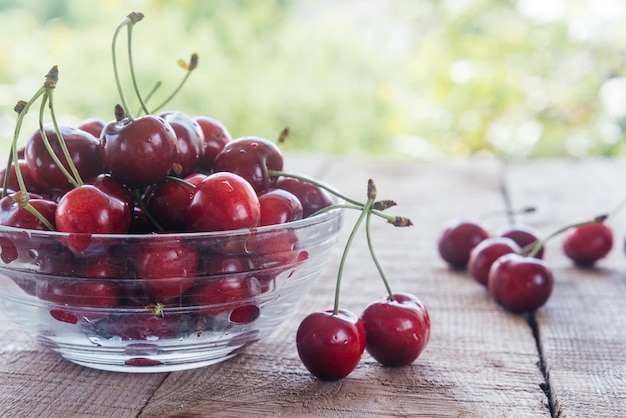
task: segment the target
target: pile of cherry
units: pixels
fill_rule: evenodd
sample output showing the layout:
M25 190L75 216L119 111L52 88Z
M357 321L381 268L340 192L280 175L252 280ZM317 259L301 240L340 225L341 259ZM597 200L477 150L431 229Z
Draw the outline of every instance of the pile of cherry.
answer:
M460 219L452 221L444 229L438 240L438 251L443 260L452 268L458 270L465 270L480 284L487 287L494 300L509 311L517 313L534 312L546 303L551 296L554 286L554 279L552 271L543 259L545 245L548 240L564 232L561 251L579 267L589 267L608 255L613 246L613 234L611 229L605 222L607 216L603 215L587 221L565 226L540 240L538 233L524 224L513 224L496 235L491 235L482 223L477 220Z
M121 308L141 313L86 318L103 337L117 336L123 339L172 338L205 331L217 317L232 323L251 323L261 315L254 297L273 288L276 275L308 258L290 228L275 228L265 237L258 227L287 224L337 206L362 212L345 247L337 278L334 309L309 315L300 323L296 338L298 353L307 370L320 379L335 380L345 377L357 366L365 349L381 364L394 367L410 364L418 357L430 339L430 320L425 306L414 295L392 292L376 258L369 234L369 221L373 214L396 226L412 226L409 219L381 213L396 203L390 200L377 201L374 183L369 180L366 204L348 198L314 180L283 172L283 156L277 144L265 138L250 136L233 139L223 124L208 116L192 116L176 111L150 112L136 84L130 58L132 80L145 116L133 117L120 84L115 55L116 38L123 28L131 29L144 15L131 12L118 27L113 38L114 72L122 104L115 107L115 120L89 119L75 127L58 124L52 97L58 80L58 68L51 68L44 83L29 102L19 101L15 109L19 117L8 162L0 177L3 185L0 206L0 225L21 229L64 232L56 242L22 251L9 231L0 238L0 260L4 265L34 262L19 257L35 257L42 279L16 281L27 293L53 303L50 313L56 320L75 325L93 313L88 308ZM339 307L341 272L352 239L364 219L370 251L387 290L387 297L370 304L360 317ZM230 231L249 231L244 240L227 240L203 249L187 245L181 240L167 240L167 234ZM117 252L111 253L94 244L101 235L151 234L145 245L133 245L132 250L121 237ZM39 129L30 135L25 146L18 149L19 128L30 107L40 100ZM169 313L168 308L182 304L205 308L197 319ZM186 68L188 74L198 65L195 53ZM227 304L228 312L211 310L211 306ZM334 205L330 194L335 194L346 204ZM218 280L195 280L205 275L223 277ZM43 115L48 110L53 123L44 123ZM68 280L45 280L46 275L61 277Z

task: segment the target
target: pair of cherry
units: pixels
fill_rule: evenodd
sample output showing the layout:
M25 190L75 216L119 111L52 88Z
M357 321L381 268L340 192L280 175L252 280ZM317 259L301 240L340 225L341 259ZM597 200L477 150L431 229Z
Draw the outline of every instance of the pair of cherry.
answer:
M577 266L586 267L592 266L599 260L607 256L613 246L613 234L609 226L604 222L605 217L600 217L588 222L565 226L541 241L534 230L524 225L513 225L493 237L480 222L475 220L455 220L445 228L438 241L438 250L441 257L454 269L466 269L476 281L487 287L496 301L510 311L519 313L535 311L547 302L552 293L554 285L553 273L543 259L545 242L561 233L566 233L562 242L562 250Z

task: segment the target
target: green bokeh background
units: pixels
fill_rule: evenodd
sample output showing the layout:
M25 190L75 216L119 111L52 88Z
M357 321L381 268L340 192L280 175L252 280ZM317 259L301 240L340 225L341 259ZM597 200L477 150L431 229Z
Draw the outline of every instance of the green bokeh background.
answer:
M623 155L626 108L626 3L620 0L504 0L360 0L223 0L137 1L31 0L17 1L0 0L0 151L7 152L15 125L14 103L29 99L42 83L44 74L55 64L59 66L60 80L54 95L60 122L73 125L90 116L113 120L113 106L119 102L112 69L111 42L116 27L131 10L146 14L133 30L134 61L140 86L145 95L159 80L163 84L152 99L155 104L168 95L186 74L176 63L197 51L200 64L182 91L167 107L194 115L205 114L222 120L234 136L257 135L274 139L286 125L292 130L284 150L356 156L373 156L427 160L492 154L505 159ZM123 31L119 48L122 81L133 108L139 108L131 88L126 61L126 37ZM19 139L22 144L37 125L37 111L30 111Z

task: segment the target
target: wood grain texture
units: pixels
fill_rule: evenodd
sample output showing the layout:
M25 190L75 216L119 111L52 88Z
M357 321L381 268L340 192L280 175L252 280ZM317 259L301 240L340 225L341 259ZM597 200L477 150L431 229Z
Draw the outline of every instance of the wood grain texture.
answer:
M90 370L67 362L28 339L0 317L0 416L42 416L239 417L280 416L359 417L400 416L449 417L551 417L548 400L542 388L546 383L535 338L525 317L508 313L495 304L486 290L463 273L449 270L436 253L436 241L446 221L458 217L475 217L503 207L498 190L499 163L491 160L451 161L431 163L409 163L287 155L288 169L324 179L354 198L365 198L367 178L375 179L379 198L395 199L399 205L388 212L410 217L416 226L400 230L374 218L372 228L375 248L394 290L414 293L428 306L432 322L432 336L428 347L412 366L396 369L382 368L366 354L355 371L341 382L321 382L312 377L298 360L294 337L299 322L310 312L331 308L339 255L357 213L347 213L341 238L324 272L286 320L270 337L246 349L240 356L220 364L196 370L154 375L131 375ZM625 215L615 217L616 249L593 270L575 269L560 252L558 238L547 246L546 260L554 270L557 283L552 299L536 315L538 338L556 416L624 417L626 380L623 357L626 340L625 267L623 244ZM525 220L545 235L566 222L580 220L614 207L622 197L620 186L626 170L619 162L599 160L569 161L553 160L511 165L507 172L514 205L537 205L538 211ZM359 314L369 302L384 295L384 287L369 256L364 235L353 243L344 275L341 305ZM491 231L496 231L507 222L502 217L485 219Z

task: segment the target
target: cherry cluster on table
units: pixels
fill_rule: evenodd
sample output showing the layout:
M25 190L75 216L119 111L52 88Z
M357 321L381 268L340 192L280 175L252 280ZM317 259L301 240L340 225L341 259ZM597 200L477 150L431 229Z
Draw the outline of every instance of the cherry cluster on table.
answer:
M494 300L508 310L517 313L534 312L548 301L554 288L554 277L552 271L543 259L546 241L561 232L565 233L562 243L563 253L579 267L589 267L608 255L613 246L613 231L604 221L606 217L599 217L590 221L563 227L553 235L541 240L535 230L525 224L513 224L493 236L479 220L467 219L454 219L443 230L438 241L438 251L443 260L452 268L458 270L466 269L472 278L482 285L487 287Z

